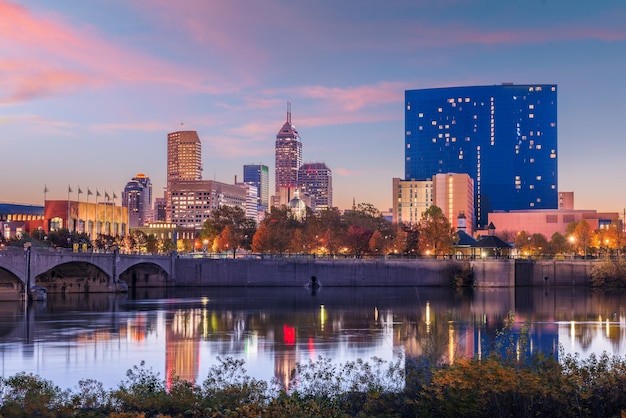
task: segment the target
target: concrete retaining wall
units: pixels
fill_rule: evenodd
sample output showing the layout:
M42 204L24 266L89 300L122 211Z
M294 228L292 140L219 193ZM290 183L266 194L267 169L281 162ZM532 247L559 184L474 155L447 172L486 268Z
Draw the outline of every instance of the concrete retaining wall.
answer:
M450 279L445 271L449 263L460 261L427 259L409 260L379 259L288 259L279 258L275 259L176 259L175 286L305 286L314 275L322 286L449 286ZM508 287L515 286L515 261L504 259L473 260L472 264L477 286L488 287Z

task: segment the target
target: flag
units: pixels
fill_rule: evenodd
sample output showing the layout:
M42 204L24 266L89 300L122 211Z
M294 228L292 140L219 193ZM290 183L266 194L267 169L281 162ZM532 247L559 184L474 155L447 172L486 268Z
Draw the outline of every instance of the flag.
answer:
M68 193L73 193L73 190L72 190L70 185L68 185Z
M44 191L43 192L45 193L49 192L49 188L48 190L47 185L44 186Z
M110 200L110 196L109 196L108 192L105 191L105 198L107 201Z
M114 193L116 192L113 192L113 199L114 201L117 197L118 196Z
M83 193L81 189L80 190L80 186L78 186L78 193L79 195Z
M96 190L96 195L97 197L101 197L101 195L97 189Z
M87 190L87 194L88 196L94 194L90 191L89 187Z

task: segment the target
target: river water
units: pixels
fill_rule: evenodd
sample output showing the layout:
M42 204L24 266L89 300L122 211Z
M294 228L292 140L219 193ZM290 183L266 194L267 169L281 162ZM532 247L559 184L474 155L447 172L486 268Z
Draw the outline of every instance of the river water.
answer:
M430 354L450 362L458 358L484 355L511 312L515 315L515 331L530 323L531 350L558 355L578 353L583 359L593 353L626 354L626 300L620 292L593 292L588 288L478 289L465 293L439 288L322 288L314 292L306 288L229 288L151 289L125 295L91 294L48 295L48 301L29 303L0 302L0 365L2 376L7 377L23 371L36 374L64 389L74 389L80 380L88 378L102 382L107 389L116 388L125 378L126 371L143 362L165 381L171 371L185 379L202 384L210 368L229 357L243 359L248 376L269 381L276 378L286 383L294 365L323 357L338 364L358 359L369 360L375 357L388 361Z

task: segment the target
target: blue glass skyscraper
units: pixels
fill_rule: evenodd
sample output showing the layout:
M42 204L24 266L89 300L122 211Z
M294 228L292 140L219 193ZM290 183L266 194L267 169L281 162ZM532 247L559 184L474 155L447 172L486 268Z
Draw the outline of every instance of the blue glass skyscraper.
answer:
M477 227L486 226L488 212L499 210L533 209L556 209L558 204L557 159L557 85L514 85L509 83L500 85L405 90L405 180L426 180L438 173L467 173L474 179L476 219Z

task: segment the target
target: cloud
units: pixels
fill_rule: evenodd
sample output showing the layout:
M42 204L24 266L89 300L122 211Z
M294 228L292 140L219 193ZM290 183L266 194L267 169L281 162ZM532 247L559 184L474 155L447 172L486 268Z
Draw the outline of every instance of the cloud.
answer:
M0 64L1 93L0 102L11 103L72 92L80 88L95 88L122 83L142 83L163 84L199 93L218 94L233 92L241 88L236 83L230 82L209 71L191 68L109 41L93 27L69 21L55 13L35 14L23 6L0 0L0 52L6 57Z

